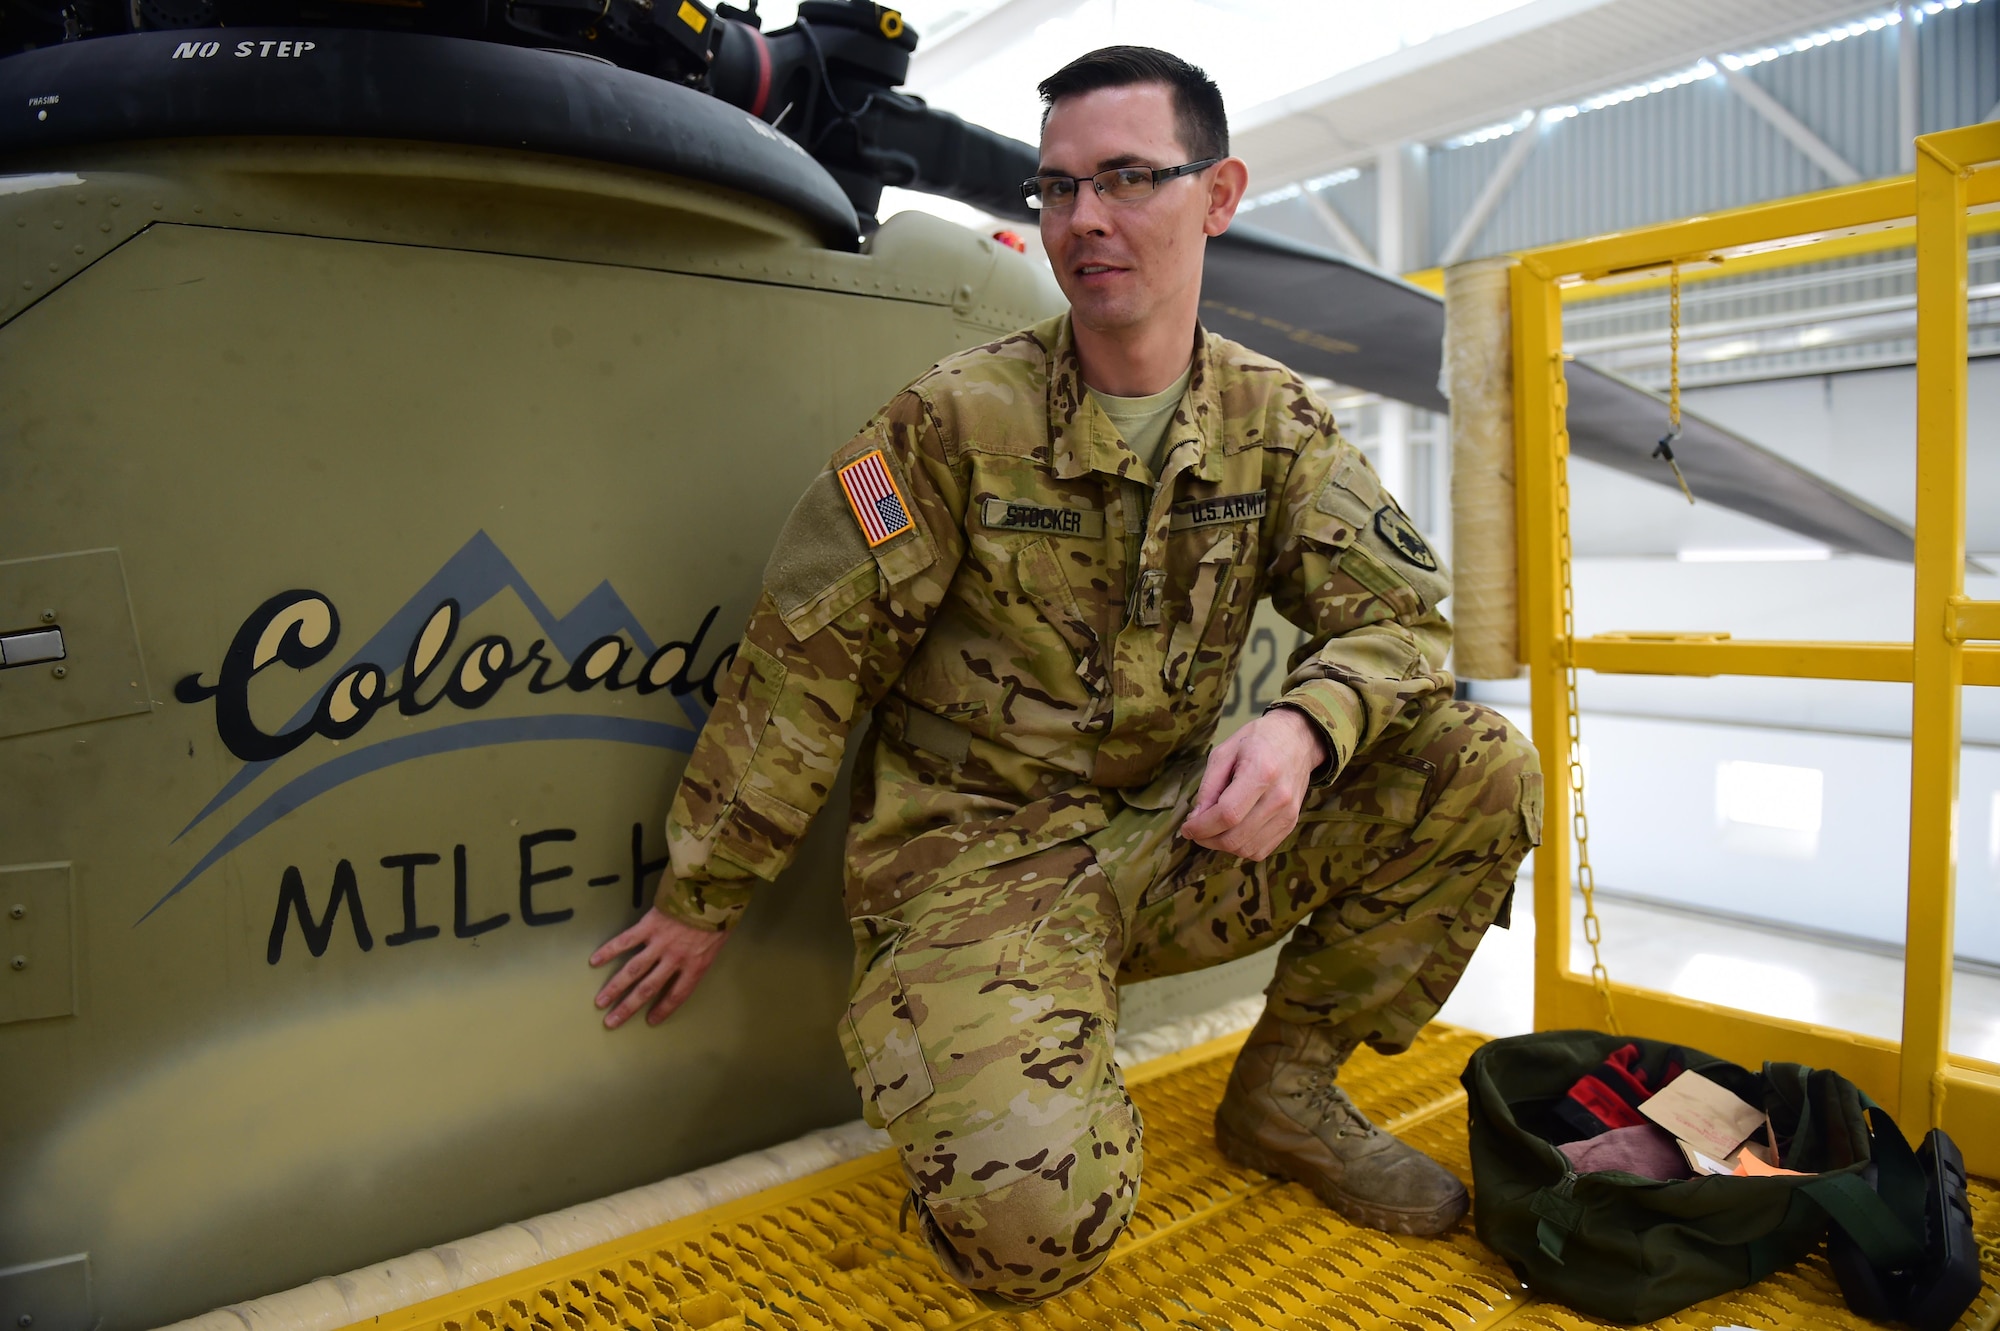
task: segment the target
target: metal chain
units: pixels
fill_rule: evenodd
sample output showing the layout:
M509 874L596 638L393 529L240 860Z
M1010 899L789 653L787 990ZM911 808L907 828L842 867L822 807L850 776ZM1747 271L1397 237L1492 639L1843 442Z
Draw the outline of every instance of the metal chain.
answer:
M1680 344L1681 334L1681 299L1679 266L1677 262L1670 267L1670 367L1669 432L1659 440L1653 455L1664 460L1669 464L1684 495L1692 506L1696 502L1678 465L1672 445L1681 432Z
M1565 426L1557 443L1556 472L1558 528L1558 558L1561 584L1562 646L1567 706L1567 772L1573 833L1576 849L1575 881L1582 894L1584 907L1583 932L1591 954L1590 979L1604 1007L1607 1028L1611 1034L1622 1034L1613 1003L1608 972L1601 957L1602 925L1595 909L1594 876L1589 853L1589 827L1585 801L1585 782L1575 648L1575 633L1568 463L1568 434ZM1561 387L1561 361L1555 367ZM1676 281L1674 306L1678 309L1678 285Z

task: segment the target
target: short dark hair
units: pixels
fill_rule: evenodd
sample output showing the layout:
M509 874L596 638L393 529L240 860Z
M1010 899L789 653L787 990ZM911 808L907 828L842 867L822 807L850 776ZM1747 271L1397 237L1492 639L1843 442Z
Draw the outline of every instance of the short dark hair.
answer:
M1176 115L1178 136L1194 160L1229 155L1228 124L1222 96L1214 81L1197 67L1164 50L1149 47L1124 45L1099 48L1070 62L1037 85L1044 104L1043 125L1057 100L1101 89L1146 84L1162 84L1171 91Z

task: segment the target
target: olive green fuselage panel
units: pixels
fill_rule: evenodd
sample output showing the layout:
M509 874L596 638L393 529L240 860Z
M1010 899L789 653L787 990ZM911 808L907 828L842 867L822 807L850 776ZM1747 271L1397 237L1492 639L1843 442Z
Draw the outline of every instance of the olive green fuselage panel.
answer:
M661 1177L857 1115L831 1030L848 981L835 818L825 820L788 880L765 894L690 1008L665 1027L602 1031L585 956L648 900L664 859L661 824L705 697L746 617L773 534L829 450L934 359L1053 309L1048 281L993 243L927 220L887 228L869 255L828 254L747 203L626 173L494 156L384 148L397 170L272 174L266 149L137 152L0 196L11 317L0 340L0 613L64 628L67 660L0 671L0 931L10 928L0 1008L0 1268L88 1252L97 1313L113 1328L154 1324Z

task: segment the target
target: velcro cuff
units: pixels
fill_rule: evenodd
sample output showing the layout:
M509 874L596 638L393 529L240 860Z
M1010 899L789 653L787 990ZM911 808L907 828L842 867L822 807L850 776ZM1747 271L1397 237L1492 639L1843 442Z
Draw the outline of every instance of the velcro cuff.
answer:
M1333 680L1319 679L1305 682L1284 695L1266 709L1286 707L1303 713L1317 728L1326 747L1328 758L1312 775L1311 785L1321 787L1330 784L1346 766L1354 751L1361 729L1363 704L1352 688Z
M734 926L746 908L756 880L748 875L739 880L709 877L679 878L669 872L663 879L656 893L655 906L663 914L691 927L714 932L726 931ZM715 868L726 873L734 866L715 862ZM723 860L720 855L711 856L712 862Z

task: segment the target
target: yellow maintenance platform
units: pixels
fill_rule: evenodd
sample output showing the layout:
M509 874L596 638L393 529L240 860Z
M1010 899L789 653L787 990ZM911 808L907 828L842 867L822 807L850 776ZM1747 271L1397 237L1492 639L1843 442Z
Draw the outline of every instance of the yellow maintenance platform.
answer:
M903 1188L893 1151L885 1151L695 1216L357 1325L375 1331L781 1331L802 1328L933 1331L972 1326L1060 1331L1088 1328L1305 1328L1352 1331L1557 1331L1607 1325L1531 1295L1465 1223L1435 1240L1391 1236L1347 1224L1300 1187L1232 1166L1213 1147L1211 1122L1241 1034L1143 1065L1128 1077L1146 1124L1145 1180L1135 1217L1103 1270L1085 1284L1032 1310L1009 1313L988 1310L944 1276L916 1233L898 1230ZM1470 1183L1461 1070L1483 1036L1434 1026L1410 1052L1390 1059L1362 1050L1341 1079L1359 1105L1380 1124L1433 1155ZM1760 1284L1701 1304L1656 1325L1684 1331L1870 1328L1846 1309L1823 1258L1815 1256ZM1986 1286L1958 1331L1991 1331L2000 1321L2000 1188L1975 1181L1972 1198Z

